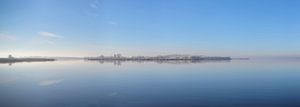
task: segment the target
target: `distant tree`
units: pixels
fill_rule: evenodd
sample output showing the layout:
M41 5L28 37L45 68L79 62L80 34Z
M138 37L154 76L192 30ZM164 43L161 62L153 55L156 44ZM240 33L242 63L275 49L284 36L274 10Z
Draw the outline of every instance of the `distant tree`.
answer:
M10 59L15 58L11 55L9 55L8 58Z

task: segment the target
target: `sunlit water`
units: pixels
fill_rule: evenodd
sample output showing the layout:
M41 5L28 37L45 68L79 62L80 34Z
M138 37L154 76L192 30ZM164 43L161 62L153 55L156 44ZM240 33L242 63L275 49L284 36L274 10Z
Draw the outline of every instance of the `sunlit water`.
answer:
M0 107L300 107L300 61L259 61L251 60L223 62L180 63L134 62L97 62L77 60L71 61L39 62L26 63L0 64Z

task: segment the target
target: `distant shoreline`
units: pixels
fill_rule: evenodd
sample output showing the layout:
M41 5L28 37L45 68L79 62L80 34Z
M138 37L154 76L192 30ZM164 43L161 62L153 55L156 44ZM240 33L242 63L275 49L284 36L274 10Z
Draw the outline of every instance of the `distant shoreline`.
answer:
M228 61L233 60L236 58L227 57L215 56L211 56L193 55L184 55L176 54L168 55L150 56L134 56L126 57L128 56L123 56L120 54L115 54L112 56L103 56L103 55L96 57L86 57L81 59L83 60L87 60L106 61L159 61L190 61L194 62L201 61ZM43 57L37 58L16 58L9 55L9 57L7 58L0 58L0 63L8 63L27 62L36 62L53 61L60 60L60 58L46 58L48 57L41 58Z
M55 61L55 59L49 58L0 58L0 63L9 63L24 62L36 62L51 61Z
M181 61L188 60L192 60L190 61L195 60L195 61L198 60L233 60L231 59L95 59L91 58L93 59L84 59L87 60L96 60L111 61L161 61L159 60L163 61L163 60L167 61L171 61L174 60L172 61L179 60L183 60Z
M217 57L203 56L198 56L182 55L172 55L156 56L152 57L146 56L138 56L126 57L119 55L121 54L117 54L113 56L106 56L108 57L103 56L95 57L87 57L83 59L88 60L123 60L127 61L125 60L132 61L152 61L159 60L157 61L162 60L232 60L232 58L230 57L223 57L215 56Z

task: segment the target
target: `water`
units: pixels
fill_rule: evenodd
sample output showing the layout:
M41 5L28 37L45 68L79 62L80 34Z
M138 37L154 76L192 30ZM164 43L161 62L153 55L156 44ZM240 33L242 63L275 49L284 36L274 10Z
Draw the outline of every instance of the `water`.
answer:
M260 61L250 60L246 61L214 62L198 62L194 63L188 62L109 62L102 62L75 60L69 61L41 62L24 63L0 64L0 107L300 107L300 61L292 61L288 60L282 61Z

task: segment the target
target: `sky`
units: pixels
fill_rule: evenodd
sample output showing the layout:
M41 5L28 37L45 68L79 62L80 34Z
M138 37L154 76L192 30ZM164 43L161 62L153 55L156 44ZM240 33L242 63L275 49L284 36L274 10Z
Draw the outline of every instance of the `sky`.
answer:
M182 54L188 54L241 57L252 56L300 56L300 0L0 0L0 56L6 57L9 53L15 56L86 56L111 55L114 53L121 53L126 56L139 55Z

